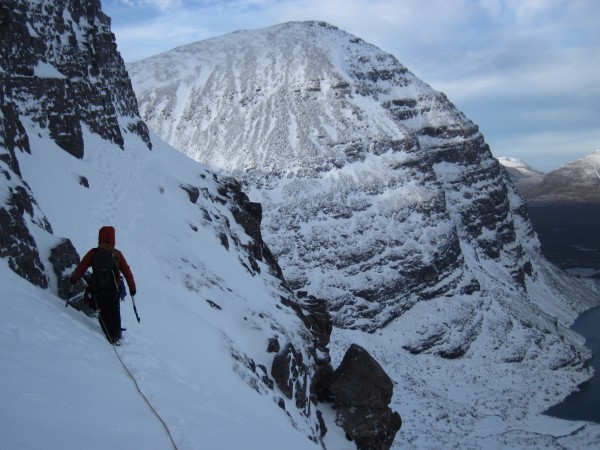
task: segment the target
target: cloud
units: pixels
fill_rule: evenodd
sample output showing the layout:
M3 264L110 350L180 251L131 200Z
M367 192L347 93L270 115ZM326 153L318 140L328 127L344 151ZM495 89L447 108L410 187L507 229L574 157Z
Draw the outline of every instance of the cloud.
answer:
M166 11L178 8L184 4L184 0L116 0L119 2L130 7L143 7L147 6L155 8L161 11Z

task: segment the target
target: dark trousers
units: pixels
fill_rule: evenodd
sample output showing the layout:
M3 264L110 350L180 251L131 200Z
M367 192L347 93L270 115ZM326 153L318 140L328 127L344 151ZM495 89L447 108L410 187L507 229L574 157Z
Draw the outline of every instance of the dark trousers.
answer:
M121 327L120 304L118 295L98 293L97 298L98 307L100 311L99 320L101 327L109 342L113 343L121 338Z

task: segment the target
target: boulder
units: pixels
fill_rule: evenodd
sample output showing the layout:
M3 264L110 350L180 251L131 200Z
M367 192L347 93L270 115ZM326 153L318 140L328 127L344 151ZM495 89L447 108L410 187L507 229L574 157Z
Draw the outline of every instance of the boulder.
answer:
M71 286L70 281L70 276L80 261L78 254L72 243L69 239L63 239L60 243L51 249L49 258L49 262L52 264L53 270L57 280L57 295L61 298L67 300ZM84 291L81 282L73 293L75 295Z
M339 367L335 370L329 390L334 397L337 410L336 423L343 428L349 438L354 440L359 450L376 450L389 449L393 442L395 435L400 428L402 423L400 415L389 407L393 392L393 385L392 381L375 359L362 347L352 344L346 353Z

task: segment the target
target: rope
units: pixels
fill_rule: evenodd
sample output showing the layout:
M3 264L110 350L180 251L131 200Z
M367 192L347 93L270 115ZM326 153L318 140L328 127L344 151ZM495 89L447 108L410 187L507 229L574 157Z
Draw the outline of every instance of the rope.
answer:
M152 405L146 396L141 390L136 379L125 364L117 351L114 342L111 340L112 347L114 352L122 366L135 385L137 391L160 422L165 430L170 440L174 450L179 450L168 427L165 422ZM102 318L101 314L99 314L101 325L104 330L106 330L106 327Z

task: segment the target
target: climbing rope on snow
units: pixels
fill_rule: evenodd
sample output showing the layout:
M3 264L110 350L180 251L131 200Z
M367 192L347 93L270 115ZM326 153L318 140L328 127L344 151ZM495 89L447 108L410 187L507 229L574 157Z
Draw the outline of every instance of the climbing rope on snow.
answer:
M113 350L119 361L122 366L135 385L136 389L140 395L144 400L150 409L160 422L167 434L170 440L174 450L179 450L168 427L166 423L152 405L146 396L141 390L139 386L137 381L120 356L117 350L114 342L111 342ZM99 315L102 328L106 329L103 321L101 315Z

